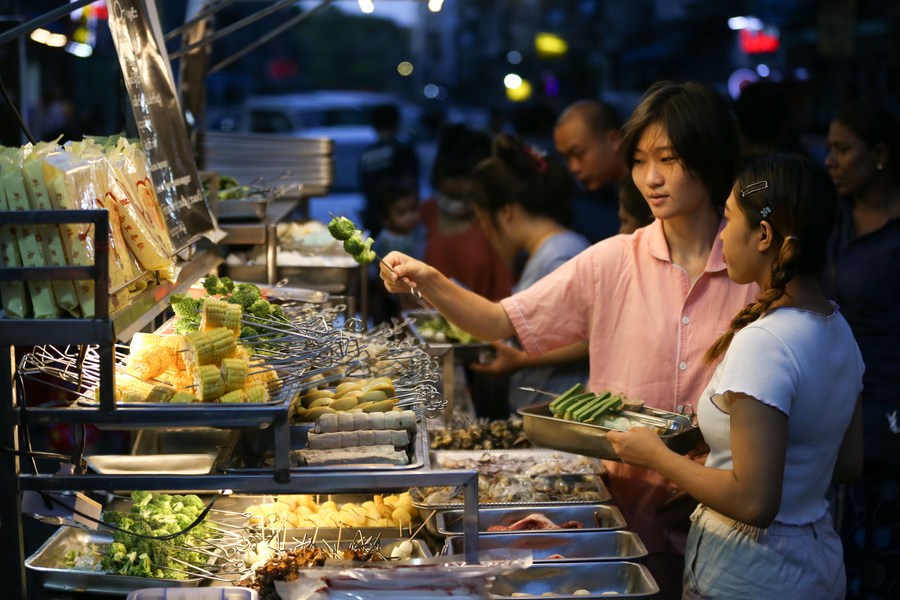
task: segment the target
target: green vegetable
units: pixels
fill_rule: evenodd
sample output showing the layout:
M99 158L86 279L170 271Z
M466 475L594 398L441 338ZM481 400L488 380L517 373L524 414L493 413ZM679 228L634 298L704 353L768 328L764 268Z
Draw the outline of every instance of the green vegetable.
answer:
M353 235L355 228L354 222L346 217L334 217L328 225L328 229L331 235L336 239L340 241L346 240Z

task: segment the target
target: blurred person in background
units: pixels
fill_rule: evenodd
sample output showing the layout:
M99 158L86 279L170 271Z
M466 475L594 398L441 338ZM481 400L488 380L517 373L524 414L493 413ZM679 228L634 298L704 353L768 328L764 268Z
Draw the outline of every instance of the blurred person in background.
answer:
M359 171L361 188L365 201L362 218L363 227L373 236L379 232L382 225L376 195L381 185L388 180L410 179L417 183L419 176L419 163L415 148L399 138L400 115L398 107L392 104L383 104L373 108L371 118L373 128L378 138L376 142L364 150L360 158Z
M471 175L477 164L491 155L491 137L485 132L469 128L466 124L453 124L442 127L431 177L433 197L422 203L421 213L427 234L425 260L468 289L487 298L497 300L510 294L513 278L511 268L491 245L475 214L474 206L465 193L472 180Z
M900 513L900 345L900 172L900 126L896 117L882 106L866 101L847 106L836 115L829 128L825 163L840 199L824 277L825 292L837 302L852 329L866 365L862 398L865 444L865 464L861 482L838 490L837 496L839 529L843 540L848 576L848 598L900 598L900 528L897 524Z
M424 259L426 239L425 228L421 221L418 182L406 178L395 180L386 180L379 187L375 195L379 211L382 228L375 236L372 248L380 257L392 251L398 251ZM383 286L372 286L370 297L374 322L378 323L400 315L403 310L414 309L416 305L416 299L412 294L398 295L394 297L385 293ZM372 265L370 270L373 274L372 281L377 282L378 265Z
M757 298L757 284L740 285L730 281L722 257L722 207L732 190L739 158L738 142L729 108L715 90L698 83L661 82L650 87L624 128L622 149L633 178L657 220L631 235L618 235L596 243L525 290L495 303L456 285L435 268L395 252L387 256L379 274L390 292L404 292L408 281L451 322L475 336L492 341L516 335L526 352L533 357L580 342L589 344L590 391L610 390L669 413L692 409L715 369L702 357L738 311ZM643 561L661 587L660 598L680 598L688 518L697 503L671 482L653 471L606 460L610 491L632 530L638 534L650 553ZM702 461L703 447L690 455Z
M616 234L619 228L617 187L628 174L628 168L621 154L621 120L614 108L604 102L593 100L582 100L574 103L564 110L557 121L553 134L555 147L570 171L583 187L582 192L573 197L573 229L584 235L592 243Z
M476 165L491 156L491 135L461 123L443 126L440 133L431 178L433 197L422 203L421 213L426 229L425 262L435 265L461 286L487 298L498 300L510 294L514 277L511 265L506 262L491 244L475 213L475 208L467 193ZM467 393L476 416L489 419L506 419L509 413L504 403L495 399L507 398L509 378L488 373L478 373L465 366L457 379L466 382L466 389L459 392L460 397L454 399L458 406L466 406L466 399L461 397Z
M563 226L571 220L570 201L574 188L572 179L564 166L556 159L510 134L500 134L495 138L493 156L479 164L472 174L472 183L468 192L487 237L503 257L509 261L524 255L525 261L520 277L512 289L513 293L526 289L589 246L587 239ZM584 342L537 357L529 357L514 341L493 343L497 356L491 363L470 365L473 370L501 375L511 375L507 409L513 414L517 409L545 400L547 395L520 389L524 387L560 394L577 383L586 384L588 379L588 347Z

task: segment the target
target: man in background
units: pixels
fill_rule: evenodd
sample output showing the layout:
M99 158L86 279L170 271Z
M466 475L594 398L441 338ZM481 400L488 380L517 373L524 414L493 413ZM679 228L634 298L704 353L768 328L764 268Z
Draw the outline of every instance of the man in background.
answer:
M378 137L377 141L364 150L361 156L359 168L361 189L365 198L362 219L363 226L373 237L380 231L382 224L376 194L385 182L408 179L415 182L419 182L419 169L418 158L412 145L403 141L399 137L400 114L397 106L390 104L376 106L371 113L372 125Z
M595 100L580 100L565 109L557 121L554 131L554 145L572 174L582 186L582 192L573 199L573 218L572 228L586 237L592 244L600 240L618 233L620 225L618 214L618 184L629 172L620 151L621 137L621 121L616 111L608 104Z

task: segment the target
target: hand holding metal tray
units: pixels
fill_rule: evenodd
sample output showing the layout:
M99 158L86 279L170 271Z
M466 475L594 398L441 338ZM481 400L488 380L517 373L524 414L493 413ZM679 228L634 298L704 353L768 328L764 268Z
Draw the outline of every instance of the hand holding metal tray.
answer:
M525 435L535 445L613 461L621 461L606 437L611 428L593 424L557 418L549 411L549 402L518 409L518 414L522 416ZM701 431L693 425L689 416L646 407L642 407L639 411L619 411L619 414L634 422L639 422L662 431L660 438L670 449L680 454L684 454L693 449L702 439Z

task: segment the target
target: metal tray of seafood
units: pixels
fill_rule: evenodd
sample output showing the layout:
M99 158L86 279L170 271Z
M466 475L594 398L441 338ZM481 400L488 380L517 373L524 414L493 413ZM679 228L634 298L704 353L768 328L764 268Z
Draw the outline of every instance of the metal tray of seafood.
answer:
M607 432L614 430L607 427L558 418L552 415L549 408L549 402L522 408L517 411L522 417L526 437L535 445L607 460L620 461L606 437ZM644 407L637 411L619 411L620 415L635 423L642 423L658 429L660 433L660 439L673 451L684 454L695 447L702 439L699 428L693 425L689 416Z
M521 475L507 475L502 473L493 475L479 474L479 507L517 507L534 505L592 504L609 501L611 497L609 491L599 475L570 474L529 476ZM421 510L446 510L464 507L461 489L447 487L423 488L413 487L410 491L414 506ZM514 499L504 500L490 494L492 489L500 489L507 493L517 485L521 486L523 494Z
M202 581L202 577L192 577L184 580L140 577L120 575L101 571L98 564L97 570L67 566L67 556L70 552L81 553L90 553L96 550L101 551L113 541L111 536L100 532L65 526L60 528L33 554L25 560L25 567L33 572L37 580L44 588L69 592L81 592L116 595L126 595L134 590L151 587L195 587Z
M615 530L611 531L588 531L576 529L567 529L562 533L549 533L534 531L525 531L501 533L479 537L479 551L486 551L498 549L523 550L531 550L533 563L581 562L611 560L638 560L647 555L648 551L638 535L630 531ZM462 554L464 540L463 536L451 536L446 539L443 554L447 555Z
M542 514L556 524L572 521L580 522L584 527L578 531L606 531L626 528L626 522L618 507L610 504L593 504L557 505L535 504L519 508L480 508L478 512L480 535L489 536L509 533L505 531L495 532L487 531L489 527L497 525L507 526L535 513ZM444 536L459 536L463 534L463 521L464 511L460 509L437 512L434 521L434 533ZM564 529L543 530L530 530L553 534L571 531Z
M513 474L538 475L568 473L601 474L605 471L600 461L583 455L542 448L476 450L430 450L430 463L433 468L474 470L487 473L502 472Z
M491 599L520 598L524 596L552 596L560 600L580 600L586 598L608 598L612 596L622 598L651 596L659 592L659 588L649 571L643 564L627 561L605 562L561 562L550 565L540 564L508 574L496 576L491 586L490 595ZM587 593L575 593L585 589Z
M274 464L273 460L272 436L258 429L245 429L238 435L232 437L220 453L221 459L217 461L216 469L224 473L243 474L261 474L270 473ZM418 417L417 422L417 429L406 448L409 463L404 465L395 465L364 463L356 463L312 466L306 465L302 466L296 465L291 466L291 472L327 472L387 470L387 471L420 469L429 464L427 429L423 417ZM290 450L298 450L306 447L309 433L316 425L309 423L290 426Z

